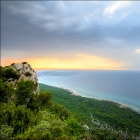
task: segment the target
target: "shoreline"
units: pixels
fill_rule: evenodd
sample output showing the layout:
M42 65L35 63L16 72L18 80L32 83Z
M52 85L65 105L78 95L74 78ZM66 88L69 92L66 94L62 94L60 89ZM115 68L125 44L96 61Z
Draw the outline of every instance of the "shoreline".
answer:
M75 91L72 89L65 88L63 87L55 86L47 84L44 84L52 87L53 87L62 89L67 91L71 93L70 94L74 96L78 96L86 98L94 99L95 100L104 101L113 102L118 104L120 108L129 108L133 110L134 111L135 111L140 114L140 110L130 105L128 105L124 103L123 103L120 101L111 100L107 99L103 99L95 97L81 95L79 92L79 94ZM45 83L40 83L43 84Z

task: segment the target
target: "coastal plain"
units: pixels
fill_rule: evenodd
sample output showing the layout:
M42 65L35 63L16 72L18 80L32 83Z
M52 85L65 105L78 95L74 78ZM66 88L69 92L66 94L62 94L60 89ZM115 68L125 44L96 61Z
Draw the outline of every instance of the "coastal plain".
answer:
M128 107L121 104L117 103L107 100L100 100L78 96L73 95L71 91L69 91L66 89L64 89L52 86L39 83L40 89L42 91L48 91L52 93L52 95L53 101L64 106L66 109L70 110L73 115L79 120L83 122L90 127L93 125L93 119L94 121L94 122L98 122L100 125L107 124L108 127L113 127L111 128L119 131L120 130L127 131L127 132L139 134L140 130L140 114L137 112Z

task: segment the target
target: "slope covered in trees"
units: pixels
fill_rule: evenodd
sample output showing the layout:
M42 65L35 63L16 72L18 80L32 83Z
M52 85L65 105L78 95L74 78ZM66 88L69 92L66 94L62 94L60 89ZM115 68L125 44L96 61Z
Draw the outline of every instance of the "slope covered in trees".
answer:
M62 106L54 103L52 101L52 96L50 92L40 92L40 94L34 93L34 88L35 90L36 86L32 80L26 80L22 79L17 83L16 88L14 87L13 83L7 82L7 76L4 75L8 75L8 79L11 78L15 77L16 73L13 69L9 68L8 73L7 72L7 67L3 68L2 66L1 68L0 83L1 86L0 91L1 92L0 97L0 139L2 140L15 139L22 139L20 140L28 139L37 140L42 139L46 140L65 139L79 139L82 137L86 137L86 132L85 130L80 123L76 122L78 121L70 115L69 111Z
M79 120L81 120L90 127L92 127L95 125L101 128L106 127L111 127L111 129L113 129L117 131L122 131L130 135L134 134L136 135L140 135L140 114L131 109L127 107L122 106L121 104L115 103L111 101L101 100L99 100L77 96L72 95L72 93L67 90L39 83L41 91L47 91L52 92L53 96L53 101L64 106L72 112L75 117L79 118Z
M93 118L97 118L101 119L101 114L94 111L99 115L95 117L93 114L93 110L89 108L87 116L86 116L84 111L87 106L84 99L73 96L74 98L70 97L71 95L64 90L63 91L59 89L40 84L41 91L40 93L34 92L37 87L35 83L31 80L25 79L16 80L19 78L20 74L10 67L0 67L1 74L0 77L0 135L0 139L3 140L17 139L18 140L79 140L102 140L100 139L107 140L119 140L127 138L128 139L134 139L137 134L138 136L137 129L140 128L135 129L135 132L131 135L126 132L122 131L118 131L113 129L108 124L108 126L93 119ZM137 124L132 121L130 123L138 126L139 120L139 115L134 113L138 118L136 118ZM13 79L18 81L16 83L16 86L14 82L10 82L12 78ZM69 112L66 108L70 109ZM102 118L105 118L104 114ZM90 107L92 105L89 103ZM133 120L133 113L132 118Z

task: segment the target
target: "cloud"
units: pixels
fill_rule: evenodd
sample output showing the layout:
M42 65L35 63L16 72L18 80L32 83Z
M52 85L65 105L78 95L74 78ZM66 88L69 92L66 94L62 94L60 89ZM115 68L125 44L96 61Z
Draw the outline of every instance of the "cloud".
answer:
M34 1L2 1L1 6L1 50L4 51L5 58L9 56L12 58L19 57L17 58L36 57L42 59L42 57L51 56L56 57L61 55L63 57L64 53L68 58L70 54L89 54L92 56L102 56L102 58L108 58L120 63L120 60L131 63L135 62L133 66L138 62L137 55L131 56L133 50L139 48L140 40L140 18L139 2L134 2L130 1L126 2L96 1ZM12 52L10 55L10 50ZM25 52L25 56L23 52Z
M135 49L134 51L136 54L140 54L140 49Z
M106 14L110 16L110 17L118 10L129 6L131 3L130 1L120 1L116 2L112 4L111 5L106 7L104 11L104 14Z

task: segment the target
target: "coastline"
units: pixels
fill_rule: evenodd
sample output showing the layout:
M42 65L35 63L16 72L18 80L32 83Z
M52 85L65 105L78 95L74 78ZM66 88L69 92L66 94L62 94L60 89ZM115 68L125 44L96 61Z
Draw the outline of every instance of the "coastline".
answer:
M101 101L105 101L117 103L120 108L129 108L134 111L135 111L140 114L140 110L133 106L125 104L126 103L123 103L120 101L111 100L103 99L95 97L88 96L82 95L79 93L78 93L72 89L65 88L63 87L55 86L47 84L44 85L46 85L57 88L65 90L69 92L70 92L70 94L74 96L78 96L92 99ZM42 84L44 84L43 82Z

